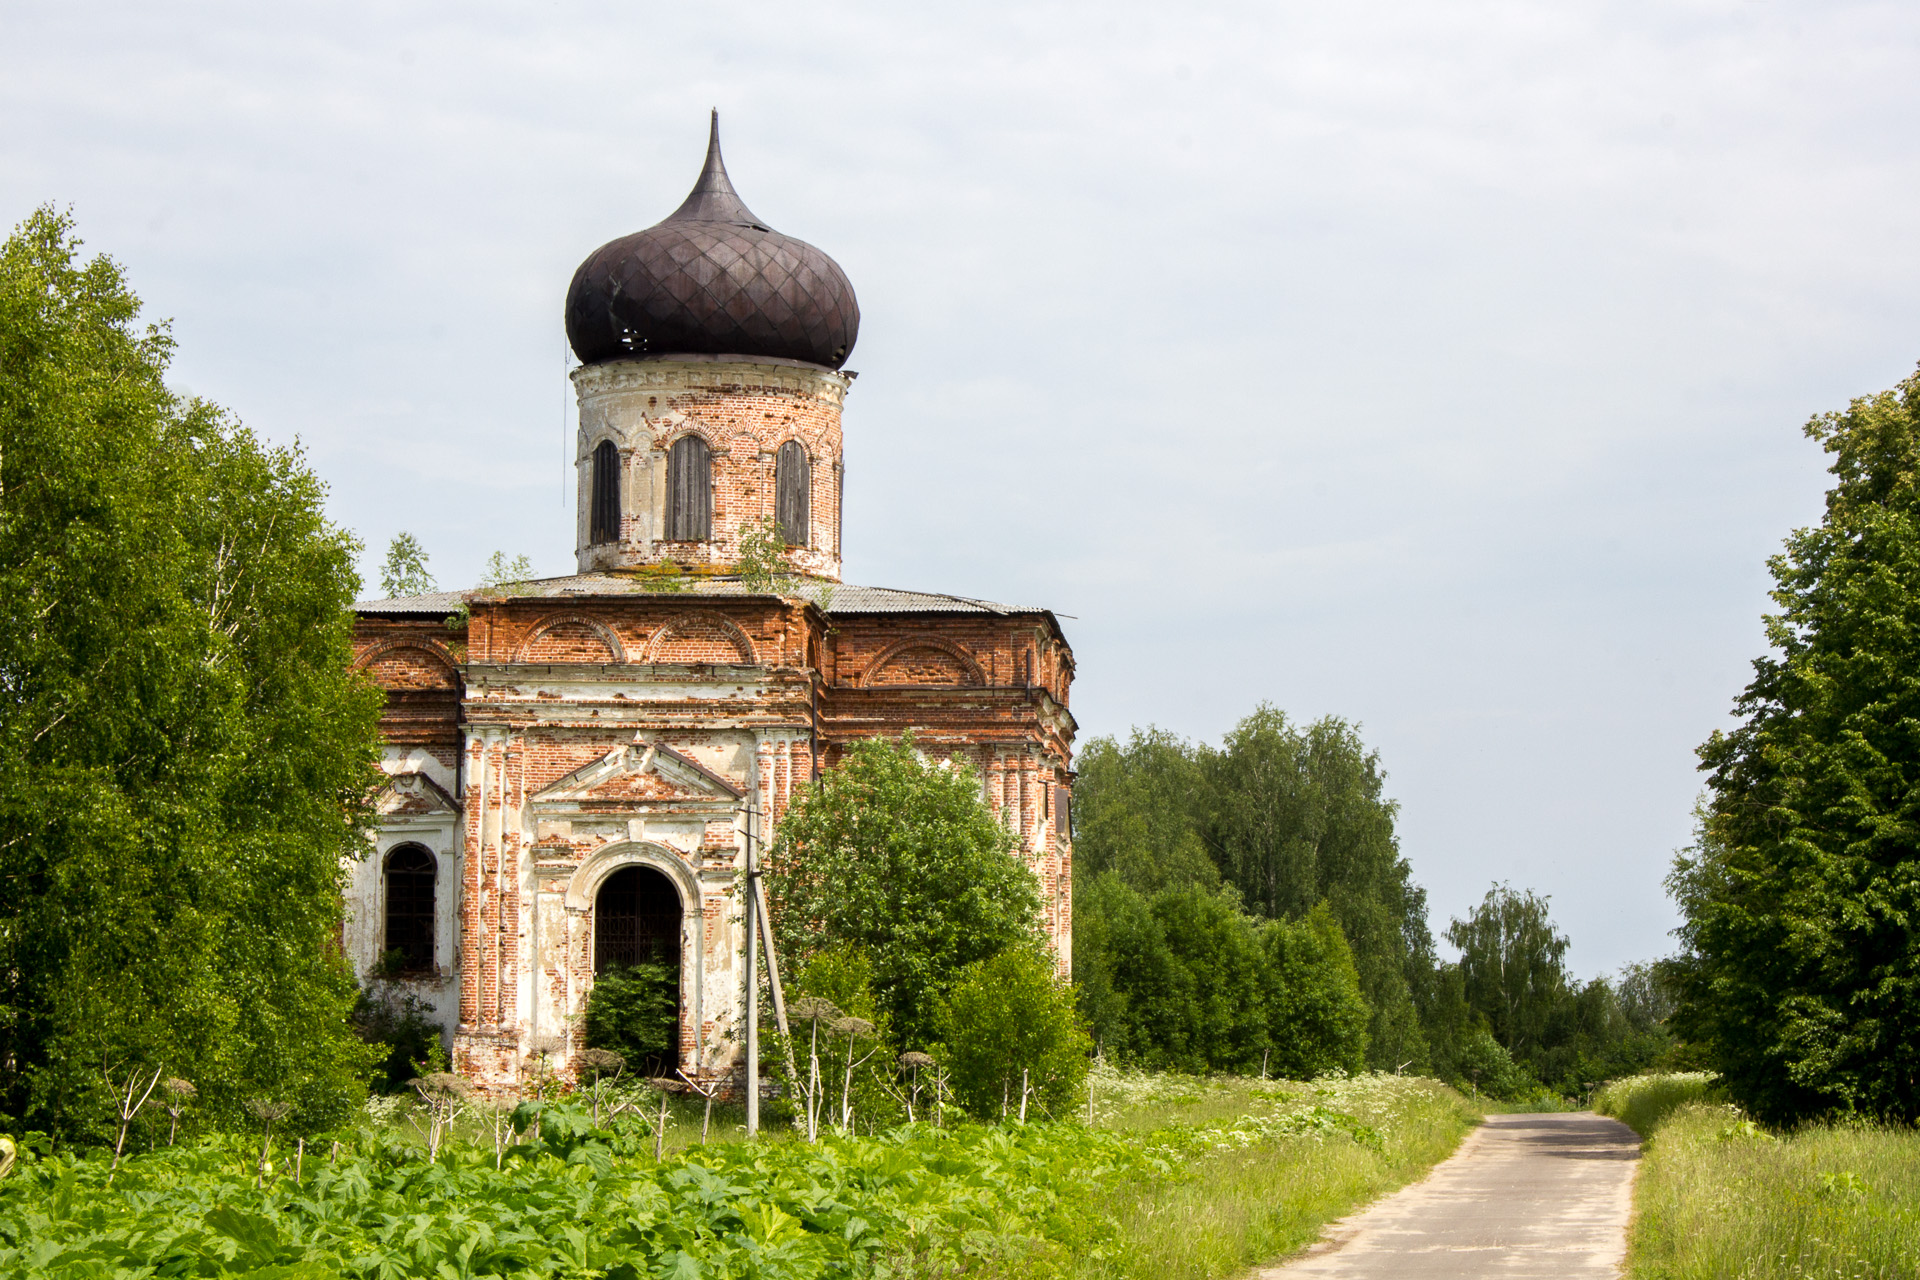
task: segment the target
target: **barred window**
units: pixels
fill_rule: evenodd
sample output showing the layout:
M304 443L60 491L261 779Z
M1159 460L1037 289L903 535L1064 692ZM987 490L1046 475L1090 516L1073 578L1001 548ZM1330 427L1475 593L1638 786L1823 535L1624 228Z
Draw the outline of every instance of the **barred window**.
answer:
M398 953L399 967L406 972L426 972L434 969L435 900L437 869L433 855L419 845L409 844L392 849L385 860L386 898L384 953Z

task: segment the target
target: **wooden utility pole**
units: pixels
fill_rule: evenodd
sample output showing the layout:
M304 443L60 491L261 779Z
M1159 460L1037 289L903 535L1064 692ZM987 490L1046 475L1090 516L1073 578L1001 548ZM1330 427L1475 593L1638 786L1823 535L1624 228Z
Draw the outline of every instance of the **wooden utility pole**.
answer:
M746 1130L750 1138L758 1134L760 1093L758 1026L758 927L760 913L758 909L757 803L750 803L747 812L746 886L746 958L747 978L746 1037Z
M769 992L778 1028L786 1046L790 1076L795 1070L779 966L759 864L758 813L757 802L750 802L747 809L746 894L746 935L747 991L746 1029L747 1131L750 1137L758 1133L760 1096L758 999L760 954L764 952Z

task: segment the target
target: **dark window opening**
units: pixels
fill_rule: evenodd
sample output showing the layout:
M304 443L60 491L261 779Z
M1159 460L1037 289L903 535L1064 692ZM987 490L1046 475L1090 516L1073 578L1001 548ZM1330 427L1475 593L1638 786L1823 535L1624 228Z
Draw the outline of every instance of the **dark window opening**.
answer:
M620 460L615 446L609 441L602 441L595 449L592 457L589 543L597 545L618 541L620 529Z
M788 546L805 546L810 544L810 493L811 483L810 464L803 446L798 441L788 441L781 446L777 454L775 483L776 497L776 520L781 535Z
M614 873L605 881L596 898L594 924L595 972L647 963L661 963L678 973L681 940L682 906L678 891L662 872L644 867L628 867Z
M434 966L435 898L437 868L433 855L419 845L403 845L390 852L385 860L386 902L383 966L397 966L401 972L431 972Z
M667 539L677 541L707 541L711 535L711 468L710 453L705 441L696 436L685 436L674 443L669 454L668 469L668 502Z

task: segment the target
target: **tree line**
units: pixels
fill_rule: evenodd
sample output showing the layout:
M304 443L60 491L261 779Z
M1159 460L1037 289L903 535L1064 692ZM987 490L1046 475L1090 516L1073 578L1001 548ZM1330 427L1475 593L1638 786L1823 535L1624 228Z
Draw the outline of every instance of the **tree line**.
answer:
M1512 1098L1544 1089L1565 1095L1674 1055L1662 978L1650 966L1578 983L1564 966L1567 939L1553 926L1545 898L1501 885L1445 931L1460 960L1441 960L1427 920L1427 900L1401 853L1381 762L1352 725L1334 716L1303 725L1263 704L1212 747L1151 728L1087 743L1076 764L1074 961L1082 1011L1103 1051L1142 1065L1200 1071L1274 1071L1307 1076L1334 1069L1423 1072Z

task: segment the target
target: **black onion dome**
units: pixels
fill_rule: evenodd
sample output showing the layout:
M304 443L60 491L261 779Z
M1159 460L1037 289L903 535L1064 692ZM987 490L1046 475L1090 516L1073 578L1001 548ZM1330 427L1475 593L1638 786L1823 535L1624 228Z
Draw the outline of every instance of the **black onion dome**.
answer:
M651 228L604 244L578 267L567 294L566 331L574 352L586 364L635 355L709 354L788 358L838 369L858 338L859 311L853 288L838 264L814 246L771 230L748 210L733 189L721 157L715 111L704 169L690 195L671 216Z

